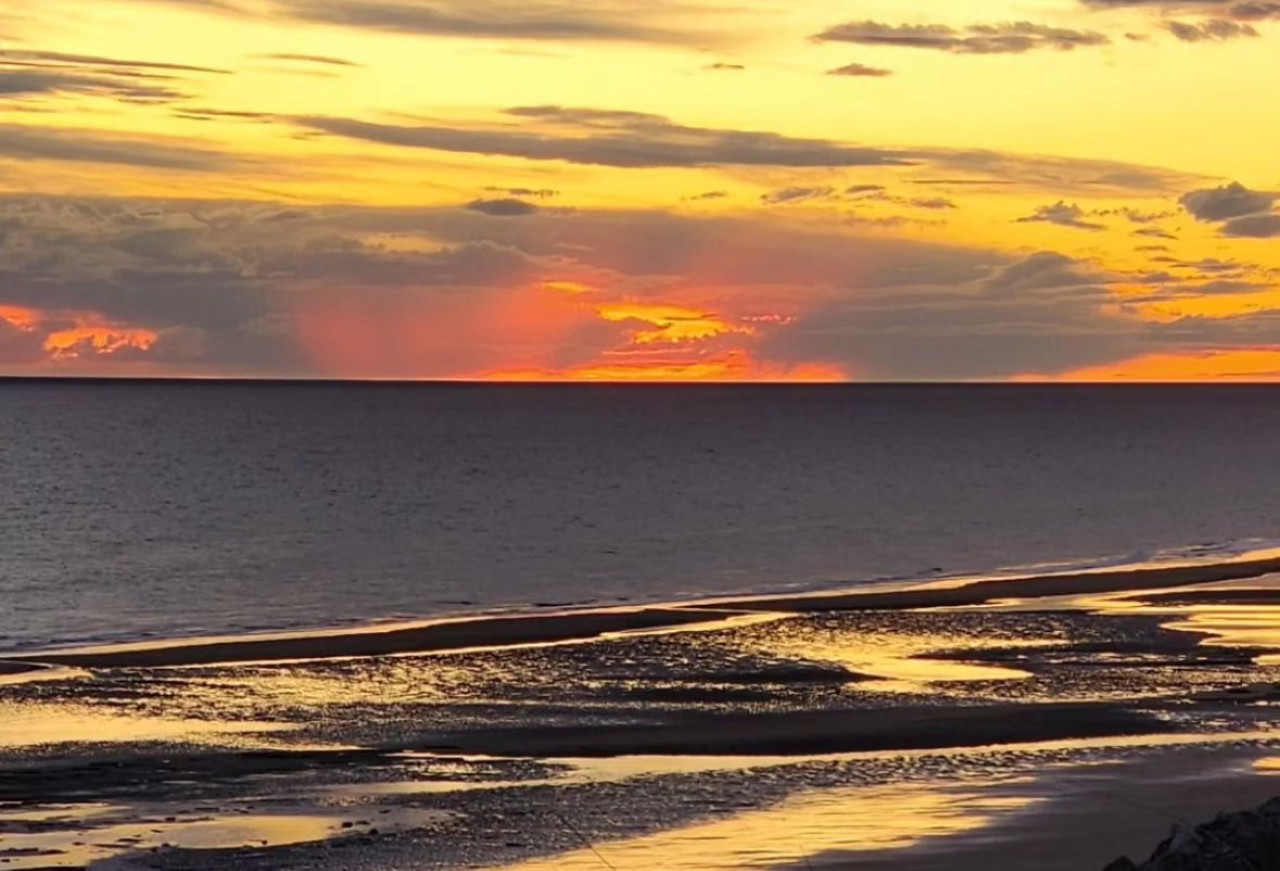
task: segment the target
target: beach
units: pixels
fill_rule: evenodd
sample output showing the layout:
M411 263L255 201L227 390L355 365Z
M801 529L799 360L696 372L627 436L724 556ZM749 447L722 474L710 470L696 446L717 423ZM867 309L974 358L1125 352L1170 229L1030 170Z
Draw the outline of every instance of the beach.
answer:
M1214 851L1237 871L1280 871L1280 121L1266 95L1280 88L1280 0L675 0L0 0L0 871L1183 871Z
M1093 868L1124 851L1143 856L1177 820L1250 805L1276 792L1278 654L1276 557L1261 554L1218 563L1126 566L1082 572L867 586L837 592L477 617L338 630L26 652L9 660L0 686L0 857L12 868L541 868L660 863L679 868L783 867L912 868L1010 867ZM851 823L869 802L882 809L902 804L897 836ZM770 843L744 833L779 831Z

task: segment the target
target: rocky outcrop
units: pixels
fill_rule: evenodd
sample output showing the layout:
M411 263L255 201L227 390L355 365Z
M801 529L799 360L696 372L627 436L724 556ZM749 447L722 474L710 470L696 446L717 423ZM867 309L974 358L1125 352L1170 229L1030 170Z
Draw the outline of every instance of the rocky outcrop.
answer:
M1127 858L1120 859L1107 866L1106 871L1280 871L1280 798L1276 798L1254 810L1221 815L1210 823L1194 827L1177 827L1169 838L1159 846L1148 861L1139 865Z

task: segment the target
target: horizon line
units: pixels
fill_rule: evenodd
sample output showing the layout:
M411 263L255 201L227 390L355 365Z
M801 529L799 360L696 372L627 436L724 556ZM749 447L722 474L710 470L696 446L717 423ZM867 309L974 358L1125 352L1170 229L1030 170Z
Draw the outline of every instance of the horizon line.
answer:
M585 380L563 379L524 380L448 378L354 378L297 376L93 375L0 374L0 384L159 384L349 386L493 387L525 387L646 388L663 387L816 388L897 387L1137 387L1178 386L1221 387L1280 387L1280 381L1263 379L1107 380L917 380L822 381L682 380Z

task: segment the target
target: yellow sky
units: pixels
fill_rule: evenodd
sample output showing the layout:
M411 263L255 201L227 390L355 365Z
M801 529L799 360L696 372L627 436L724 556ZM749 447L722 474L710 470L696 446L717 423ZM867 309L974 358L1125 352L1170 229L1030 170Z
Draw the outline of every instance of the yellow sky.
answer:
M0 320L0 369L183 374L328 374L379 377L482 377L501 372L572 378L649 371L656 377L755 377L996 378L1123 370L1126 358L1157 378L1161 359L1265 351L1273 342L1268 313L1279 309L1280 231L1269 192L1280 191L1280 119L1266 101L1280 85L1280 21L1259 20L1242 4L1132 2L1101 11L1085 0L813 0L640 4L624 0L548 4L474 0L11 0L0 15L0 188L15 228L0 247ZM327 352L335 332L384 332L414 320L393 363L368 348L360 361ZM1018 263L1048 253L1064 259L1034 287L1019 279ZM503 251L507 271L467 262L474 275L450 272L451 258ZM586 282L592 301L569 304L544 289L556 280ZM501 305L518 306L523 324L509 341L494 333ZM323 269L305 254L319 244L350 256ZM1036 343L1072 345L1070 353L1026 353ZM375 294L381 321L355 324ZM301 210L271 226L261 208ZM36 249L72 245L76 256L48 257ZM904 366L895 347L915 343L919 352ZM677 250L680 240L697 237L699 250ZM759 259L754 273L728 261ZM1204 369L1176 364L1171 378ZM149 299L162 284L177 298ZM306 331L323 321L325 342ZM787 274L788 253L805 265Z

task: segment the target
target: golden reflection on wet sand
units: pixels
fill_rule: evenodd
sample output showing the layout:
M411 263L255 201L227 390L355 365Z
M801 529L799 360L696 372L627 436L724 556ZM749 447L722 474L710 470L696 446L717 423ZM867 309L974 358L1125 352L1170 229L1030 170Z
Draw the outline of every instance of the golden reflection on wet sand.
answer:
M1027 782L1011 780L978 788L951 788L925 784L828 790L798 796L770 810L749 811L733 818L582 849L575 852L510 866L510 871L571 871L575 869L599 871L603 859L617 869L678 868L687 871L730 871L736 869L803 865L809 857L829 851L865 852L903 849L934 839L983 828L996 817L1027 808L1041 799L1014 794L1012 788Z
M757 771L813 763L840 763L927 760L956 753L972 758L1004 754L1014 748L1023 753L1102 752L1113 751L1117 756L1136 749L1185 747L1220 748L1245 742L1276 741L1278 732L1269 730L1226 733L1168 733L1082 738L971 747L958 751L930 749L870 751L778 756L694 756L638 755L590 758L550 757L543 761L565 768L545 779L519 781L519 786L560 786L589 783L617 783L635 779L739 771ZM338 786L328 792L339 798L374 795L407 795L505 788L514 784L500 780L473 782L442 780L412 780ZM504 757L463 756L424 751L407 751L396 755L405 759L451 763L463 758L473 762L508 762ZM1112 764L1105 757L1091 764ZM1075 768L1087 763L1071 763Z
M968 662L929 658L929 653L963 647L977 650L987 646L1037 646L1039 641L1013 642L1005 640L988 645L970 638L943 635L931 636L896 633L867 633L853 637L841 631L825 632L818 631L799 636L771 639L766 653L774 656L789 657L838 665L852 672L879 679L858 684L861 689L919 692L932 683L1026 679L1030 673L1018 669Z
M1258 656L1255 661L1263 665L1280 664L1280 606L1248 605L1199 605L1183 609L1186 618L1166 625L1170 628L1208 634L1212 636L1203 643L1209 646L1226 647L1253 647L1273 650L1277 652Z
M45 681L63 680L88 677L90 673L80 669L61 667L50 667L38 665L32 665L28 670L25 663L10 663L0 662L0 687ZM8 666L14 670L8 670L4 666Z
M1076 796L1070 813L1090 814L1109 803L1150 829L1148 814L1162 816L1160 790L1192 788L1199 793L1230 795L1232 779L1251 770L1263 775L1280 775L1280 756L1254 760L1249 750L1236 762L1207 764L1204 757L1170 758L1134 765L1119 755L1043 766L1032 776L994 778L981 783L949 784L931 782L823 790L803 794L767 810L746 809L733 818L620 841L591 844L564 854L510 866L511 871L596 871L607 866L619 869L678 868L684 871L842 867L846 859L864 862L878 854L885 859L873 867L913 868L912 857L945 857L960 844L985 843L988 857L1009 854L999 868L1035 868L1039 841L1027 838L1030 822L995 830L1013 815L1052 808L1061 795ZM1116 748L1161 745L1190 745L1240 744L1221 735L1171 735L1155 740L1151 736L1035 745L1042 748L1107 744ZM586 766L604 766L610 776L660 769L660 759L584 760ZM1144 783L1133 802L1123 801L1124 789L1136 782ZM1262 740L1270 733L1237 734L1236 739ZM972 753L993 752L1001 748L975 748ZM953 866L934 860L927 867ZM914 847L925 853L897 853Z
M90 863L169 846L190 849L218 849L250 846L275 847L320 841L344 834L361 834L369 829L371 820L357 820L360 810L349 810L254 813L242 808L219 808L208 813L176 812L172 807L94 805L56 806L10 813L0 812L0 856L4 850L16 851L3 866L7 869L80 868ZM441 824L453 818L449 812L403 808L376 815L377 831L392 831Z
M997 744L942 751L936 749L871 751L791 756L717 756L699 757L677 756L627 756L592 758L558 758L549 761L570 766L571 770L551 782L616 782L634 778L719 772L757 770L811 763L930 760L943 755L957 754L972 758L1004 754L1015 748L1022 753L1052 753L1090 751L1098 753L1113 751L1118 758L1130 750L1160 748L1219 748L1252 741L1275 741L1279 733L1274 730L1259 729L1232 733L1170 733L1082 738L1010 744ZM1102 758L1095 764L1111 764L1108 759Z
M1137 596L1131 593L1122 593L1109 596L1080 599L1078 605L1105 613L1163 616L1175 618L1164 624L1165 628L1207 635L1205 646L1258 648L1277 651L1258 656L1254 660L1261 665L1280 665L1280 575L1269 575L1254 579L1150 591ZM1217 602L1211 601L1215 593L1230 594L1242 591L1257 592L1260 599L1275 597L1276 604L1232 602L1228 600ZM1200 594L1204 601L1192 603L1149 601L1143 601L1148 597L1158 597L1162 594L1189 595Z
M113 743L160 740L182 740L205 741L219 737L224 744L226 739L278 732L295 728L288 724L266 723L224 723L194 720L135 717L115 712L109 713L85 706L39 703L25 703L20 705L0 704L0 748L17 748L70 743Z

